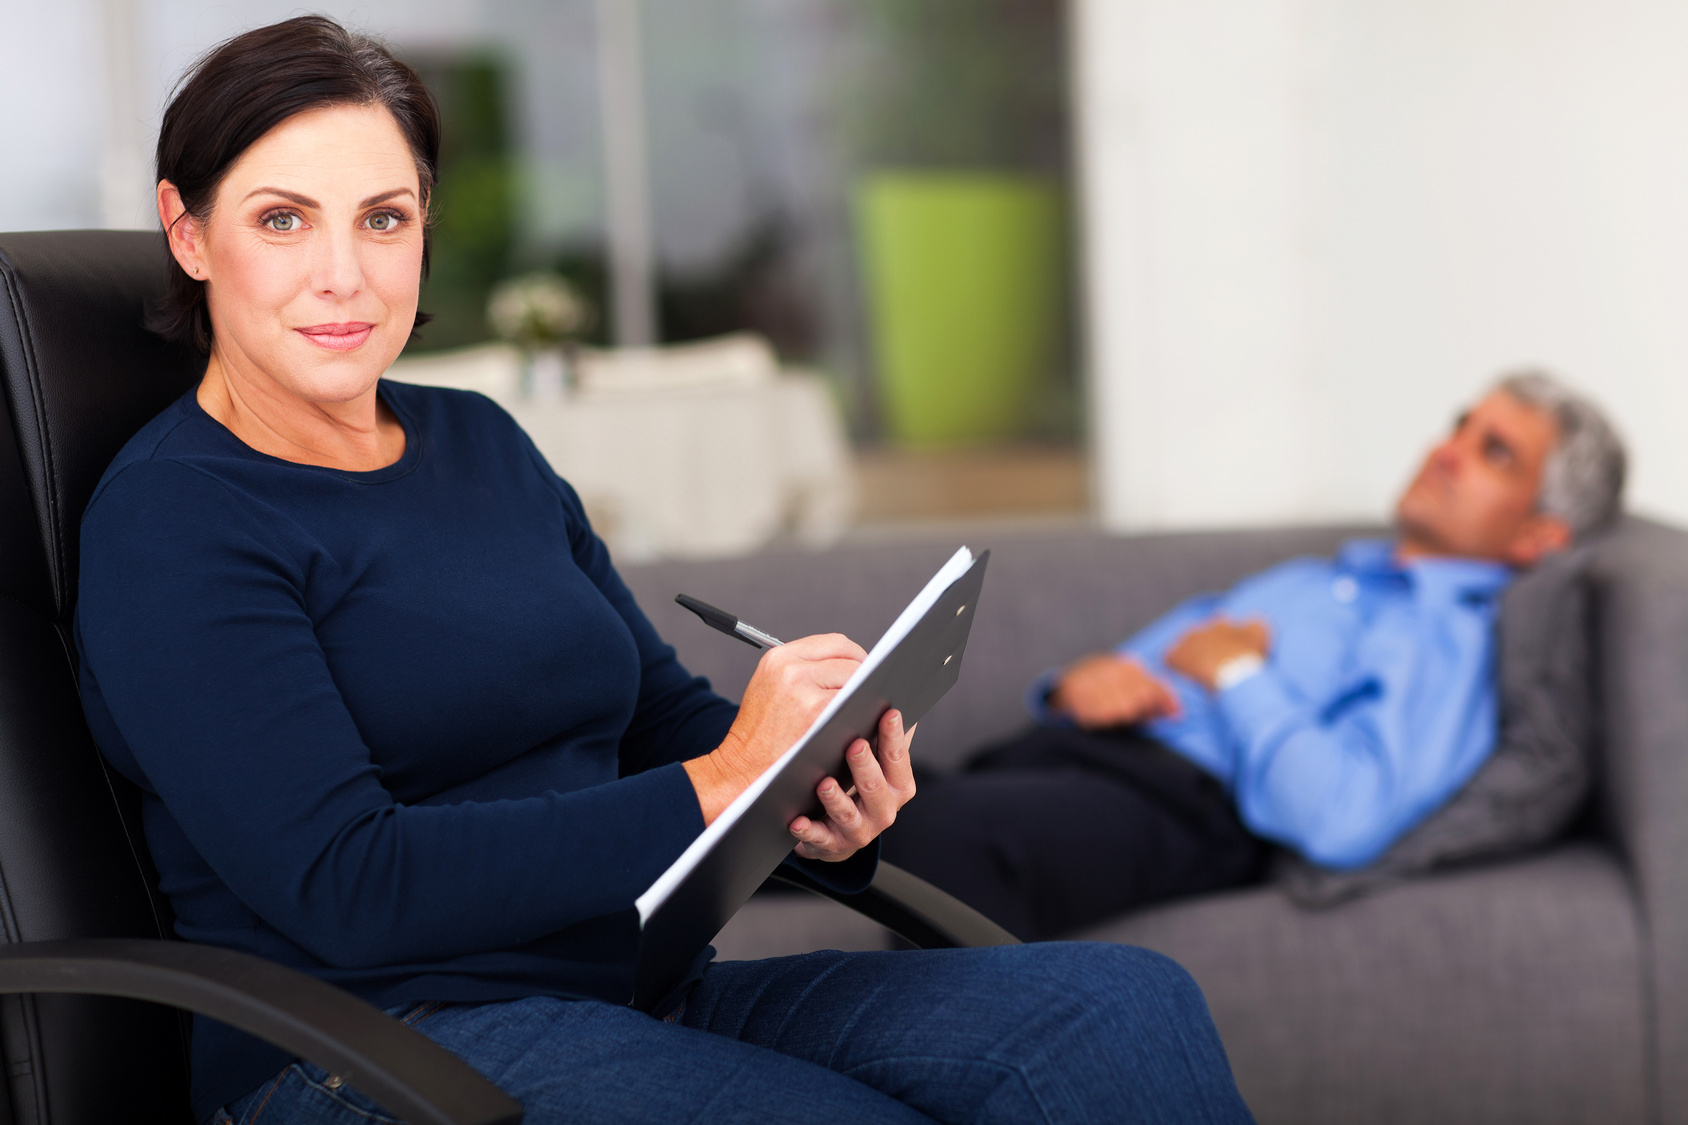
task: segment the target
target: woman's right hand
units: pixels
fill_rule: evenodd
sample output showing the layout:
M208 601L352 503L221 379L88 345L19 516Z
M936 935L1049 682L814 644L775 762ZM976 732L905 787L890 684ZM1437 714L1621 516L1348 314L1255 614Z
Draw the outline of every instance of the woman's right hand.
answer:
M765 652L747 688L737 717L722 744L709 754L684 763L698 796L707 826L760 774L802 736L867 655L859 645L838 633L804 637Z

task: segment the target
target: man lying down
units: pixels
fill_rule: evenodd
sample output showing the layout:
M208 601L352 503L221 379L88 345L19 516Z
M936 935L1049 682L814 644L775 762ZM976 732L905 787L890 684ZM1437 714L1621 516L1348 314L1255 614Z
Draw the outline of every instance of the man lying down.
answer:
M1296 559L1246 579L1227 591L1189 600L1110 651L1086 656L1032 684L1028 695L1035 727L978 755L958 775L925 783L883 840L884 857L960 897L1025 939L1052 938L1142 903L1254 881L1275 849L1287 849L1309 895L1388 864L1426 867L1443 852L1475 852L1565 824L1587 772L1578 746L1553 761L1501 762L1496 622L1502 594L1514 577L1610 524L1619 512L1626 460L1621 442L1597 408L1539 372L1503 378L1430 452L1396 506L1394 540L1351 540L1331 559ZM1519 664L1553 660L1570 631L1527 639ZM1570 688L1522 706L1573 707ZM1536 727L1560 733L1575 719L1551 716ZM1566 596L1548 591L1553 613Z

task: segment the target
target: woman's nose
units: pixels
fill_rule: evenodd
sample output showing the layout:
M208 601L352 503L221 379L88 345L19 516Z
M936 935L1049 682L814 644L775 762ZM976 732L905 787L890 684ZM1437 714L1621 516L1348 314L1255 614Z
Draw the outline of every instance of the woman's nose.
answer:
M331 226L316 242L311 283L313 291L321 295L343 299L354 295L361 290L363 278L356 235L348 230L338 230Z

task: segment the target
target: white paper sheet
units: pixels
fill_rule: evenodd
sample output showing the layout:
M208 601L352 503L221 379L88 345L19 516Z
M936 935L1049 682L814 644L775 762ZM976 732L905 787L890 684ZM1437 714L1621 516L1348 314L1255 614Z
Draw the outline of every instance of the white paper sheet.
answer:
M641 926L685 879L702 859L766 788L779 771L796 755L849 697L859 683L872 672L920 620L942 594L964 574L974 561L971 551L964 545L942 567L885 632L856 671L836 694L802 737L774 762L710 824L677 859L636 901Z

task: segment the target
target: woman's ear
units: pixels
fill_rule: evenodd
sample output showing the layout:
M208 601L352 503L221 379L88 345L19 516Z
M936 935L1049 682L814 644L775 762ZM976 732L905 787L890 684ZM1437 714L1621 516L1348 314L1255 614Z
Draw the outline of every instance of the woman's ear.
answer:
M189 276L202 281L208 279L208 272L201 246L203 230L197 219L188 212L177 188L169 180L160 180L156 190L157 208L172 256Z

